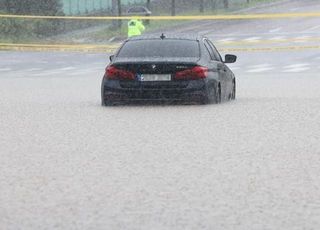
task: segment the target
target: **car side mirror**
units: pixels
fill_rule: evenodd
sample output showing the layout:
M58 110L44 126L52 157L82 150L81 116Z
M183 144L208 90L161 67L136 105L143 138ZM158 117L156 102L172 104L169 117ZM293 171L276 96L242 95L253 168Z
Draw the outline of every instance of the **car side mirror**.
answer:
M110 61L112 62L114 59L114 55L110 55L112 56L109 56Z
M236 55L228 54L226 56L225 54L225 59L224 63L235 63L237 59L237 56Z

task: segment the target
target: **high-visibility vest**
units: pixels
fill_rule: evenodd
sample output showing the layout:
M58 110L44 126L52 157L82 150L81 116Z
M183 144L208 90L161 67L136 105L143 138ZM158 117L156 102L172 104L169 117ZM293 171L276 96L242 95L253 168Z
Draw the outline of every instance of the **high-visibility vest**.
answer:
M145 28L143 24L140 20L134 19L133 19L128 22L128 37L137 36L141 35L142 33L145 29Z

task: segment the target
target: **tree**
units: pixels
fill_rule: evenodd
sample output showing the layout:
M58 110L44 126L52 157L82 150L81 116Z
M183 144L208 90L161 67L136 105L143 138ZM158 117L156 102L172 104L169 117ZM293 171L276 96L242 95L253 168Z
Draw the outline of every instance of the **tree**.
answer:
M118 11L118 16L121 16L122 14L121 4L121 0L117 0L117 3L118 7L117 5ZM121 28L122 24L122 20L118 20L118 27Z
M200 8L199 9L202 14L204 11L204 0L200 0Z
M211 0L211 9L212 11L216 9L217 1L218 0Z
M171 3L171 15L174 16L175 16L176 12L175 6L176 8L175 0L172 0Z
M225 10L226 9L230 8L229 7L229 0L223 0Z
M63 11L62 9L62 5L60 0L0 0L3 3L0 5L3 5L6 12L12 14L19 14L38 15L61 15Z
M152 0L147 0L146 2L146 6L150 11L151 7L151 5L150 1Z
M63 25L60 20L43 20L45 19L29 21L31 20L18 19L12 18L1 23L1 33L5 32L5 35L10 38L19 39L19 37L34 36L45 36L55 34L63 29L62 28L61 25ZM61 0L0 0L0 4L2 7L3 11L9 14L28 15L44 15L46 16L63 15Z
M121 16L122 12L121 5L121 0L112 0L112 14L116 16ZM114 27L116 27L121 28L122 24L122 21L120 20L113 20L112 23Z

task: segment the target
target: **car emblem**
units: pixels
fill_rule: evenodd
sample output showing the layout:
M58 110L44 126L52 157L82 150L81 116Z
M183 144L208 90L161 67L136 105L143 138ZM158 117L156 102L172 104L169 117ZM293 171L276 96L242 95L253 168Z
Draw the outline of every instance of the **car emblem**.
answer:
M151 66L154 71L156 69L156 65L154 64Z
M137 76L136 76L138 81L141 81L139 82L144 81L144 77L143 74L137 74Z

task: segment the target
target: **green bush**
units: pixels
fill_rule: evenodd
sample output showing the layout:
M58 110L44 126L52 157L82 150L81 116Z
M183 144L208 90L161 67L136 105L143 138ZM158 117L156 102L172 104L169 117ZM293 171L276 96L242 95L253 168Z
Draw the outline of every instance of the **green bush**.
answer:
M33 31L33 26L28 22L23 20L9 19L0 19L0 34L2 39L7 40L13 41L17 41L34 36Z
M27 38L33 38L52 35L62 31L64 27L60 20L32 20L16 19L12 18L8 19L0 18L0 33L2 40L7 40L18 41ZM26 15L63 15L62 10L62 5L60 0L0 0L1 13L11 14Z

